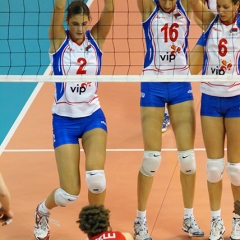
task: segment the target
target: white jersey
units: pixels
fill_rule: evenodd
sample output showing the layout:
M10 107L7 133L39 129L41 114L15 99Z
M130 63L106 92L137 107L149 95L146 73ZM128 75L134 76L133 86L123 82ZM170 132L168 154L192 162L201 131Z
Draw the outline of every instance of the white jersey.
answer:
M215 13L217 13L217 5L216 0L206 0L206 3L209 9Z
M54 75L93 75L99 75L101 68L101 61L102 53L97 44L91 35L89 30L85 33L85 38L81 44L73 41L70 36L68 31L66 31L66 39L56 53L52 54L49 54ZM62 116L65 116L75 118L88 116L101 107L98 99L98 95L96 94L98 85L96 82L55 82L55 101L52 108L52 113Z
M237 23L240 21L239 14L232 24L227 25L221 22L218 14L210 25L208 29L205 33L205 49L204 56L203 75L239 75L240 69L240 31L239 27ZM235 82L231 81L227 82L216 81L212 82L203 82L200 87L201 91L206 94L214 96L224 97L228 97L235 96L240 94L240 82Z
M147 20L142 23L143 28L145 36L146 52L144 61L143 74L154 74L171 75L175 74L184 75L189 74L189 69L187 59L187 54L189 29L190 21L182 5L181 4L180 0L177 0L175 9L169 13L164 12L161 8L159 4L158 0L155 0L156 7L152 13Z

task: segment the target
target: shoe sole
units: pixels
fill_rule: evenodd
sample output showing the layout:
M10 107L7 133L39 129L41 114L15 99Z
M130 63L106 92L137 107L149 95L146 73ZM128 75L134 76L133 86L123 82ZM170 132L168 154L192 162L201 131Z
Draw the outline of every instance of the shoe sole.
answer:
M196 235L189 233L190 232L186 229L182 228L183 231L189 234L190 237L203 237L204 235L204 233L200 235L201 234Z
M219 239L213 239L216 240L224 240L223 236L221 236ZM224 232L221 234L223 235L225 233L225 229ZM214 240L209 238L208 238L208 240ZM231 237L230 238L231 240Z

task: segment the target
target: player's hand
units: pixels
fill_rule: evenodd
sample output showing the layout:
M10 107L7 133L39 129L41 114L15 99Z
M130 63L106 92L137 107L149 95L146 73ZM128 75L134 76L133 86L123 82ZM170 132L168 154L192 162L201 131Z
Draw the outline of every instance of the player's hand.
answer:
M2 208L4 207L1 207L0 210L0 222L2 223L2 227L3 226L10 224L12 222L13 214L11 210L7 212Z

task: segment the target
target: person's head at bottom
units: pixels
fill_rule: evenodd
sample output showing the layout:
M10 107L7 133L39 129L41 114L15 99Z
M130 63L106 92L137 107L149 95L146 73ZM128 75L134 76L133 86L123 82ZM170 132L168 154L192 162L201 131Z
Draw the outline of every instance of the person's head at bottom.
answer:
M134 240L133 235L127 232L113 231L110 225L110 210L106 209L103 205L89 205L84 207L83 207L79 215L79 220L76 222L79 224L79 228L85 233L86 233L89 239L91 240L96 239L94 240L101 239L107 239L130 240Z
M109 222L109 218L110 210L106 209L105 209L103 205L89 205L84 207L83 207L80 213L79 214L79 220L76 222L79 224L79 228L85 233L87 234L89 239L103 232L107 231L111 231L110 223Z

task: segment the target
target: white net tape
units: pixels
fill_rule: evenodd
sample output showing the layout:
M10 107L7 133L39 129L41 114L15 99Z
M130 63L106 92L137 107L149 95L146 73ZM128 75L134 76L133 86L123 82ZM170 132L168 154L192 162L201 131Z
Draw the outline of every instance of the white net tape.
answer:
M217 81L224 82L229 81L240 82L240 75L223 75L225 76L217 75L77 75L69 76L71 75L66 76L58 75L60 76L44 75L0 75L0 82L213 82Z

